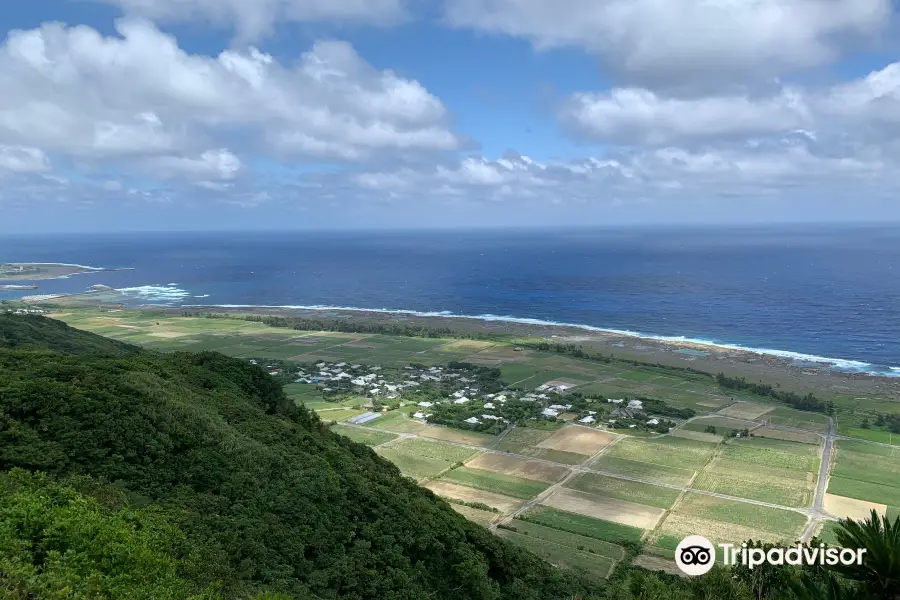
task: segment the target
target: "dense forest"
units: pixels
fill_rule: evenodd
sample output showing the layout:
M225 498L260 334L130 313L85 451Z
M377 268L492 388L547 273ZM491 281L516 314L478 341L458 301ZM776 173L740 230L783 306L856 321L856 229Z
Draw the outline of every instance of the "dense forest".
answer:
M10 597L249 598L264 592L282 593L294 598L410 599L415 598L546 599L588 595L596 590L569 572L558 570L459 516L448 504L406 478L368 448L331 433L314 414L294 405L263 369L216 353L157 353L142 351L41 317L0 315L0 471L5 472L0 487L0 589L14 590Z
M278 382L259 367L212 352L157 354L70 328L63 323L36 316L0 315L0 599L268 600L305 599L602 600L900 599L900 521L875 516L867 522L845 522L836 535L843 546L868 548L873 559L860 568L843 570L786 566L726 569L718 565L702 577L686 579L621 564L605 585L592 583L572 572L557 569L459 516L447 503L400 475L396 468L366 447L330 432L315 415L287 400Z

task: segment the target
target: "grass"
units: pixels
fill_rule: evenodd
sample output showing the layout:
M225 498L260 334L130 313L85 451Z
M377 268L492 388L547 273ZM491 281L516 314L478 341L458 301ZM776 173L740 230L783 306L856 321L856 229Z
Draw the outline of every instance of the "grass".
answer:
M638 528L602 520L543 506L537 506L520 515L521 520L530 522L560 530L617 544L640 541L644 531Z
M808 481L807 472L758 466L731 460L718 460L705 469L694 481L692 487L696 489L792 507L807 507L811 505L814 493L815 477Z
M349 438L353 441L371 446L377 446L393 440L397 439L397 435L384 432L368 430L355 427L344 426L339 424L332 426L331 430L334 432Z
M589 473L584 473L572 479L565 487L585 492L659 508L669 509L680 494L679 490L646 484Z
M726 436L735 431L739 432L746 428L752 428L754 424L726 417L709 417L707 418L697 419L682 426L682 428L691 431L704 432L710 426L716 427L716 435Z
M459 484L478 489L497 493L521 499L529 499L536 496L548 488L549 484L485 470L465 467L459 467L448 472L441 478Z
M597 539L563 531L515 518L507 527L513 529L519 534L526 535L553 543L593 554L610 558L617 561L625 558L625 550L620 546Z
M509 530L499 529L496 534L512 543L527 549L554 565L575 570L593 578L602 579L608 577L615 565L615 561L609 558L575 550L570 547L549 542L543 539L517 533Z
M837 521L825 521L817 535L822 541L830 545L838 545L836 534L837 530L841 528Z
M900 457L892 457L888 454L891 450L884 448L881 453L876 454L871 451L864 452L849 450L842 440L838 445L836 456L836 462L833 472L833 476L852 480L895 487L900 486Z
M417 479L436 476L456 463L463 462L475 454L474 450L436 442L429 442L417 439L404 439L392 445L375 449L378 454L394 463L403 473Z
M605 453L591 464L592 469L631 476L642 479L676 485L687 485L695 471L646 462L642 462L611 456Z
M811 445L769 438L750 438L733 440L724 446L722 454L723 458L743 462L785 469L792 469L807 472L817 472L819 467L818 448Z
M674 512L766 531L781 535L794 535L800 532L806 523L806 517L802 514L790 511L771 508L738 501L733 501L700 494L687 493L676 508Z
M338 421L344 421L355 416L362 414L366 411L362 410L354 409L339 409L335 410L325 409L316 412L323 422Z
M785 407L780 406L760 417L762 419L768 420L771 424L775 424L788 426L818 432L825 432L828 428L828 418L825 414L801 411Z
M401 410L391 411L372 421L367 422L363 425L391 431L399 433L418 433L425 427L422 423L413 420L407 417L405 413L409 409L399 409Z
M832 475L829 481L828 493L881 504L900 506L900 488L887 485Z

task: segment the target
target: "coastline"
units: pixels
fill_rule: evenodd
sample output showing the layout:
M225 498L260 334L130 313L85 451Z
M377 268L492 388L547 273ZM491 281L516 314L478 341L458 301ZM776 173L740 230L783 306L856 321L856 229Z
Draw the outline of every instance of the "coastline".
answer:
M42 273L30 273L7 277L0 275L0 281L42 281L58 279L65 279L76 275L109 271L130 270L134 270L134 268L128 267L97 267L85 265L66 263L16 262L10 263L0 263L0 265L5 265L17 267L42 267L48 269L48 272Z
M183 308L208 308L235 309L240 311L256 309L302 311L313 313L332 312L366 315L393 315L425 318L470 320L581 330L597 334L636 339L664 344L700 352L735 352L774 357L795 362L816 363L807 367L812 368L824 368L828 367L848 373L885 377L900 377L900 366L885 366L883 370L875 371L880 366L857 360L827 357L785 350L749 347L737 344L682 336L669 336L626 330L593 326L584 324L550 321L531 318L489 314L475 315L463 315L445 311L417 311L405 309L380 309L318 305L258 305L218 304L214 305L186 304ZM594 339L588 336L585 341Z

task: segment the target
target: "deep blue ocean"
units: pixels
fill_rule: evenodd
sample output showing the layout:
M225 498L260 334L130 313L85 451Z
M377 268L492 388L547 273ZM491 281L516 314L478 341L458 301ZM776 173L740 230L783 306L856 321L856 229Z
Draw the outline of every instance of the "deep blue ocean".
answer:
M92 234L0 237L0 262L58 262L104 267L130 267L134 270L78 275L63 279L40 281L37 291L0 291L0 300L24 295L78 292L98 283L121 289L128 304L181 304L322 306L438 312L494 318L498 316L591 326L657 336L670 336L837 359L844 368L889 373L900 361L900 227L787 226L774 228L605 229L343 233L305 232Z

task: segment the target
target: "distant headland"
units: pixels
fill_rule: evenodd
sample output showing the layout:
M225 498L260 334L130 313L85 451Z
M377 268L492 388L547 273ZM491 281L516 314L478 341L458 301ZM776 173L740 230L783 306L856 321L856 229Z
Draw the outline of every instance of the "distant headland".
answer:
M98 267L61 263L0 263L0 281L32 281L61 278L79 274L107 271L130 270L130 268L118 268ZM6 285L0 287L4 289L35 289L37 285L27 286Z

